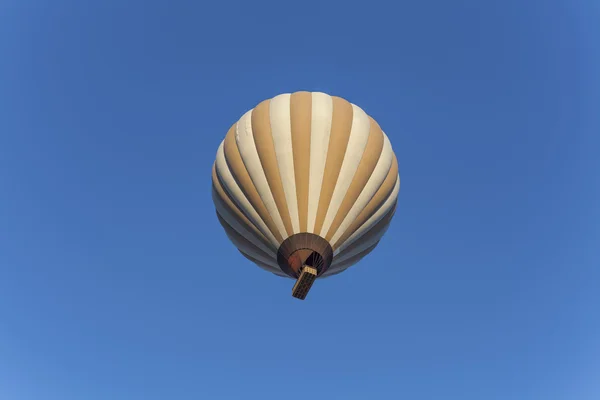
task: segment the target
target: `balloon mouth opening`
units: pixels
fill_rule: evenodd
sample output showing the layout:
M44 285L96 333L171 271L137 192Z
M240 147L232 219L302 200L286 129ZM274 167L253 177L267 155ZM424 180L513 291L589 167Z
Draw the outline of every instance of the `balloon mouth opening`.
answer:
M333 258L333 251L328 241L318 235L305 232L293 235L284 240L280 246L277 255L277 262L283 272L294 279L298 278L304 266L308 266L317 269L317 276L321 275L328 269L332 262Z
M303 248L295 251L289 256L287 261L289 266L294 272L297 278L300 273L302 268L305 266L313 267L318 271L321 269L325 261L322 255L316 251L310 248Z

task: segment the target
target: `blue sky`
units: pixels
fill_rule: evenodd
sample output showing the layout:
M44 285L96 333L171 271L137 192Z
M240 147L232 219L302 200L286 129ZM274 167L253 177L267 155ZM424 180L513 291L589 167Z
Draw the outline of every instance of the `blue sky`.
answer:
M351 0L287 2L109 1L96 2L7 0L0 5L0 343L0 398L8 400L303 399L307 397L332 399L591 400L600 397L600 179L600 47L600 7L593 0L355 2ZM390 137L399 160L402 183L395 220L377 250L348 272L317 283L304 303L290 297L292 281L273 276L248 263L227 240L216 219L210 196L210 171L218 145L233 122L262 99L297 90L318 90L347 98L375 117Z

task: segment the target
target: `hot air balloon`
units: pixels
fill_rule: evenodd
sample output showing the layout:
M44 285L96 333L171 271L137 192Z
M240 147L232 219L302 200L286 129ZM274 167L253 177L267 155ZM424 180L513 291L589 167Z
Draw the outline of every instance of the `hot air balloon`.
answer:
M359 261L375 248L388 228L396 209L400 183L397 160L389 140L376 121L356 105L341 98L318 92L298 92L282 94L264 101L245 113L229 130L218 149L212 172L212 195L218 219L229 239L248 260L275 275L296 279L291 295L304 300L315 280L341 273Z

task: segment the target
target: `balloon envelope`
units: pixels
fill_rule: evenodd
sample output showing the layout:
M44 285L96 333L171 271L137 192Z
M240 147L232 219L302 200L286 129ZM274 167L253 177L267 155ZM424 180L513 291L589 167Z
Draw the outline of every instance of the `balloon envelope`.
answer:
M400 184L397 160L388 137L376 122L359 107L341 98L317 92L298 92L291 94L282 94L261 103L247 112L230 128L218 150L212 173L212 192L218 218L228 237L245 257L260 267L279 276L298 278L304 265L314 267L319 278L335 275L352 266L374 249L386 231L395 212Z

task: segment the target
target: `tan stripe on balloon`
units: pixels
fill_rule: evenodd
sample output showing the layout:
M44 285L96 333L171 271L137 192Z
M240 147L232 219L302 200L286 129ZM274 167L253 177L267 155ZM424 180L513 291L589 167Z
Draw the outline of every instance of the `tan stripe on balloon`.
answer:
M213 188L218 197L218 200L222 203L224 208L230 212L237 223L253 233L258 240L268 248L274 250L276 253L277 249L273 245L258 229L237 206L231 199L230 197L224 189L217 175L215 166L213 166L212 177Z
M320 232L324 222L333 194L339 175L350 136L353 117L353 112L352 105L347 101L339 97L332 96L333 106L333 110L331 131L328 148L327 158L321 190L315 225L314 232Z
M342 244L359 228L380 208L388 197L392 192L396 183L397 179L399 179L398 172L398 165L396 156L394 155L390 170L386 178L371 200L355 220L338 240L332 246L334 251Z
M348 213L356 201L372 174L376 166L381 155L384 143L384 135L378 124L370 117L371 125L369 135L365 149L355 174L351 183L339 208L331 226L326 234L325 239L330 241L337 231Z
M346 255L351 254L359 247L369 241L381 235L383 230L387 229L396 210L397 200L387 213L368 231L359 238L361 239L355 241L335 256L333 262L335 263L336 260L341 260L346 261L345 259Z
M225 231L230 240L234 243L236 247L247 254L251 255L256 258L265 262L269 260L274 260L274 258L256 246L238 232L230 225L217 213L217 217L221 225Z
M331 272L331 276L346 269L359 262L363 258L373 251L379 243L379 241L378 241L367 248L361 251L360 252L337 264L333 263L329 270L326 272Z
M230 226L254 245L259 248L264 252L271 255L272 257L276 257L277 250L265 246L261 240L247 228L240 224L236 220L231 211L225 208L226 207L222 200L218 196L213 185L212 196L216 209L216 213Z
M288 236L293 235L293 229L279 170L271 129L270 120L270 100L265 100L253 109L251 118L252 124L252 130L258 155L270 189Z
M400 179L397 179L393 190L380 208L359 228L339 247L334 251L334 257L345 250L349 246L358 240L362 239L363 235L369 231L388 213L390 209L396 206L400 187ZM368 246L382 237L388 229L385 228L374 238L362 243L355 252L357 252ZM353 254L347 254L341 258L347 258Z
M297 200L300 226L300 232L307 232L307 227L309 190L310 162L311 130L312 108L312 94L308 92L298 92L291 95L290 103L292 140L293 153Z
M261 198L252 181L244 164L235 139L236 127L237 124L234 124L227 134L224 141L224 153L229 169L238 185L252 206L279 243L283 242L283 238L276 226L270 214L267 210Z

